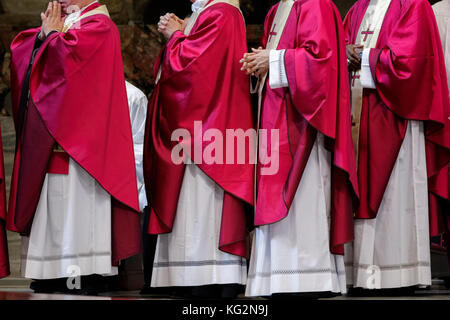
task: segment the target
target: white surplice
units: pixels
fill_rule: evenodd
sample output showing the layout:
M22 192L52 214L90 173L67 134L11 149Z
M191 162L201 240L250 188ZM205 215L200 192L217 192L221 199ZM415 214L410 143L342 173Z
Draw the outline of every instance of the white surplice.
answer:
M317 137L292 205L286 218L276 223L256 228L254 237L246 292L246 296L268 296L275 293L326 292L346 293L346 282L344 262L344 257L332 254L329 245L331 202L331 153L325 149L323 135L319 132ZM284 50L270 50L270 62L269 79L271 88L288 87L284 58Z
M22 275L27 278L40 279L62 278L72 276L73 268L79 268L80 275L101 274L99 275L117 274L117 268L112 267L111 250L111 197L89 174L70 158L69 175L50 174L46 175L29 237L22 237Z
M111 197L89 174L74 161L70 159L68 175L47 174L44 183L29 237L22 237L22 264L21 269L23 277L35 279L49 279L73 276L74 267L81 271L80 275L89 275L93 274L108 275L117 274L117 268L112 266L111 261ZM126 84L136 161L137 181L141 209L145 207L147 202L143 180L142 154L147 105L147 100L144 94L137 88L128 83Z
M253 243L246 294L248 296L266 296L276 293L319 292L329 291L339 293L346 293L344 256L335 255L330 252L329 241L331 201L331 155L325 148L323 135L319 133L312 151L288 215L285 219L273 224L256 228Z
M154 262L151 286L156 287L183 286L198 286L214 284L245 284L247 271L245 259L219 250L219 243L224 193L223 189L219 186L194 164L187 164L178 202L177 212L172 232L158 236L156 251Z
M376 219L355 221L355 240L352 246L346 245L346 261L348 281L356 287L373 289L406 287L416 285L431 285L430 242L429 233L428 196L424 128L421 121L409 121L406 135L379 209Z

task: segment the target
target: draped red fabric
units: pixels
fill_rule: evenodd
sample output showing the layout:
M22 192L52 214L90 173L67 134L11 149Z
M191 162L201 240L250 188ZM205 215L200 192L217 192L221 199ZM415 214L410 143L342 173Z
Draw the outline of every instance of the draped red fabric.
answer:
M226 141L227 131L240 129L244 132L253 128L252 112L249 91L249 78L240 69L239 61L247 50L245 25L241 14L237 8L225 3L218 3L212 5L201 13L189 36L177 31L164 48L155 66L157 72L161 65L162 75L150 99L144 153L144 170L149 202L152 207L148 233L158 234L171 232L176 215L177 206L185 168L184 164L175 164L171 157L172 149L178 143L170 140L175 129L186 129L192 138L183 140L183 144L192 150L191 157L195 160L195 153L203 154L212 141L200 141L204 132L213 130L223 136L223 149L219 148L214 152L223 155L223 162L208 163L204 157L195 163L199 168L225 191L219 249L240 256L247 256L246 237L247 233L245 207L254 203L253 195L254 167L249 161L250 152L246 152L244 164L239 164L237 158L237 142L233 146ZM197 136L194 121L201 121L201 133ZM234 153L233 161L225 161ZM195 149L196 142L200 147Z
M255 219L257 225L274 223L286 217L293 200L307 163L318 132L326 136L326 148L332 153L331 192L332 196L331 213L330 248L333 253L343 254L343 244L353 240L353 209L358 203L358 191L356 169L351 132L351 116L347 65L344 45L344 36L341 18L335 5L330 0L298 0L294 4L277 49L286 49L285 62L289 88L272 89L267 82L262 111L261 128L270 130L275 128L279 129L280 141L279 149L280 159L280 168L276 175L258 175L258 194ZM278 5L271 9L266 19L265 32L263 46L267 43L268 36ZM268 138L269 149L271 144Z
M4 167L3 148L1 134L0 135L0 278L5 277L9 275L9 269L8 248L7 243L5 223L6 219L6 197L5 178Z
M433 11L427 0L392 0L381 29L376 49L371 50L370 64L377 90L364 89L361 123L359 166L359 179L361 198L361 205L356 218L375 218L380 205L405 135L408 120L424 121L425 130L430 214L430 235L436 235L443 232L446 228L443 214L449 214L443 210L450 199L449 177L450 147L450 102L443 53L439 34ZM360 0L351 8L344 22L347 44L354 44L358 30L370 1Z
M6 277L10 274L9 261L8 254L8 250L6 234L5 224L4 220L0 220L0 278Z
M66 33L55 33L49 36L41 46L35 58L30 78L30 96L22 132L17 132L18 142L12 181L7 223L8 229L29 235L36 208L54 144L59 144L65 152L84 169L113 197L113 208L113 254L116 265L121 259L140 253L139 220L139 209L132 137L121 54L119 33L111 19L99 13L81 20L79 28L72 28ZM17 130L18 124L18 116L22 90L37 34L41 32L39 28L21 32L14 40L11 46L12 58L11 74L13 109ZM93 4L86 11L96 9L99 4Z

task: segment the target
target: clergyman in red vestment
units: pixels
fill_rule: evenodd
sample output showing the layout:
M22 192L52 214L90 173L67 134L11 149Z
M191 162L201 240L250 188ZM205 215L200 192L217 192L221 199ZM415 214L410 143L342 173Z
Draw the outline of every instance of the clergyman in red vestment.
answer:
M151 287L182 287L189 288L201 286L224 285L218 295L226 294L228 288L246 284L246 259L248 255L247 243L246 208L253 204L253 188L254 166L249 160L251 151L244 154L244 159L238 160L237 143L226 141L227 132L250 132L250 140L254 135L248 76L241 72L239 60L247 50L244 20L237 0L198 0L193 3L193 14L184 28L179 17L169 14L161 18L159 29L168 41L155 65L156 86L150 100L144 152L144 166L145 180L151 211L148 232L158 236L151 283ZM179 138L186 148L183 153L190 163L174 161L173 152L179 144ZM192 294L201 294L197 289L193 289ZM177 132L185 133L183 137L178 137ZM219 140L224 142L220 147Z
M384 289L431 285L430 237L448 230L450 139L450 102L442 47L436 20L429 2L425 0L359 0L350 10L344 22L349 65L352 69L351 79L353 127L353 137L357 158L361 205L356 213L355 236L352 254L347 255L349 268L347 275L354 275L352 282L355 287L374 289Z
M140 253L141 249L138 194L132 136L118 30L110 18L106 6L101 6L97 1L85 0L68 0L50 3L46 12L41 14L43 22L42 27L21 32L14 40L11 46L12 56L11 74L13 107L17 136L16 152L7 220L7 228L23 234L22 253L22 273L24 277L40 280L93 275L114 275L121 260ZM61 9L66 13L65 17L61 17Z
M342 20L336 7L331 0L283 0L274 6L267 15L262 47L245 56L243 68L259 77L259 96L261 102L259 108L259 131L278 132L279 168L275 174L269 171L263 156L273 149L273 139L260 139L257 178L257 196L255 215L256 228L252 251L246 294L252 296L313 292L325 292L346 293L344 265L344 244L353 240L353 209L357 202L357 188L356 170L351 133L351 117L347 67Z

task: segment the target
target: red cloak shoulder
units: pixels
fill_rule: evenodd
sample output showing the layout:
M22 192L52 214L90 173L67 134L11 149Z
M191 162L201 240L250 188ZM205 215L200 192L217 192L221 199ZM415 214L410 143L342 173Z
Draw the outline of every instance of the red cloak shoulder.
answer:
M81 28L70 30L65 34L60 33L51 35L44 43L36 56L30 79L30 93L35 105L50 133L59 145L79 164L87 171L116 199L131 208L139 211L136 186L131 128L128 118L128 105L120 49L120 40L118 32L111 19L102 15L96 15L81 20ZM12 43L12 66L13 107L16 111L19 104L20 92L36 36L40 29L34 29L20 33Z

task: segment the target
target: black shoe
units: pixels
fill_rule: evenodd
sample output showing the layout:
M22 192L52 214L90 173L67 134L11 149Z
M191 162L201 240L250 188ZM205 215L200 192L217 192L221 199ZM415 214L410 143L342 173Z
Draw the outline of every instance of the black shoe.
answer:
M160 287L151 287L147 285L144 285L140 292L140 295L150 296L153 298L168 298L172 296L170 288Z
M65 294L74 295L93 296L97 296L101 290L101 288L97 282L98 281L95 275L91 275L87 276L81 276L79 289L75 285L75 288L70 288L66 285L65 289L63 293Z
M279 301L281 300L286 301L290 301L295 300L293 301L310 300L317 300L321 297L319 293L276 293L267 298L271 299L269 300Z
M450 277L446 277L445 279L444 277L445 284L444 284L447 289L450 289Z
M66 284L64 292L66 294L78 295L91 296L96 296L103 293L118 291L120 287L119 285L118 276L103 276L93 274L95 275L83 276L81 277L80 288L69 289Z
M240 294L244 294L245 292L245 286L236 284L229 284L222 286L222 287L220 299L237 299Z
M46 294L61 293L68 289L66 284L67 278L60 278L58 279L34 280L30 285L30 289L34 291L34 293L41 294Z
M385 289L374 289L354 288L350 288L347 295L350 297L393 297L410 296L414 296L417 290L423 290L416 286L412 286L408 287L397 288Z
M244 286L236 284L226 284L222 285L209 285L203 286L191 287L190 294L187 298L200 299L227 299L229 300L236 299L240 293L241 294L245 292Z
M68 278L64 278L43 280L35 280L30 284L30 288L36 293L41 293L45 294L58 293L73 295L84 295L95 296L101 293L116 291L119 289L118 281L118 277L105 277L98 275L91 275L87 276L81 276L80 283L80 288L70 289L67 284Z

